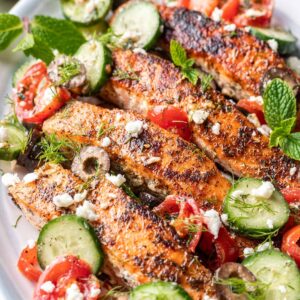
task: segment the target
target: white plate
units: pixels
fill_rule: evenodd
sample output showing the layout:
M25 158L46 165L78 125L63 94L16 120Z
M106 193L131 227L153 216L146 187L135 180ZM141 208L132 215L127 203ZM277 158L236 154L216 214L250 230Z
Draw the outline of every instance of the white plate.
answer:
M14 205L8 196L5 188L0 184L0 284L0 300L10 300L31 299L33 287L17 270L16 265L19 253L29 239L37 237L37 231L22 217L16 229L12 226L21 213ZM0 54L0 98L0 116L4 114L4 97L10 93L11 79L13 73L25 58L20 54L12 54L10 48L4 52ZM294 34L300 38L300 20L299 18L300 4L299 0L276 0L275 22L280 24L287 28L291 29ZM58 1L54 0L21 0L10 12L21 17L27 16L31 17L37 14L41 14L55 16L61 16ZM0 168L9 169L9 164L1 163Z

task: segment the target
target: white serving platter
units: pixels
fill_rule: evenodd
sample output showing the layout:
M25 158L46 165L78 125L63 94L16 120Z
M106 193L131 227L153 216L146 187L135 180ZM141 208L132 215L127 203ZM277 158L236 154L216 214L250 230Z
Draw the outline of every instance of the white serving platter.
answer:
M26 244L29 239L37 238L37 231L22 217L19 222L17 228L12 227L18 217L21 213L19 209L14 205L7 194L7 190L0 184L0 300L27 300L31 299L33 289L33 285L26 280L18 271L16 265L19 254L21 250ZM10 94L11 86L11 79L14 72L23 61L24 57L22 54L12 53L11 48L0 54L0 118L5 112L5 97ZM300 0L276 0L276 5L274 22L279 24L292 31L299 39L298 45L300 49L300 20L299 16L300 8ZM38 14L48 15L57 17L61 16L58 0L20 0L10 12L21 17L27 16L32 17ZM10 164L6 164L0 163L0 168L6 170L10 170Z

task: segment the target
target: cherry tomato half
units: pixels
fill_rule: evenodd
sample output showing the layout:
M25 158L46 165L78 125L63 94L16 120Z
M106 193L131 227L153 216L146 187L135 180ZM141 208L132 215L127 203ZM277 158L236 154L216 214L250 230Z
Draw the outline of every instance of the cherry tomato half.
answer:
M292 257L295 261L297 264L299 268L300 266L300 248L298 244L297 243L299 242L300 238L300 225L297 225L285 233L283 237L282 244L282 248L281 246L282 251L286 253Z
M240 0L228 0L222 7L222 12L223 10L222 17L225 21L231 21L238 13L240 5Z
M264 116L263 107L262 105L254 101L251 101L247 99L241 99L237 104L237 106L247 111L247 112L256 114L256 115L258 119L262 125L267 123L266 122Z

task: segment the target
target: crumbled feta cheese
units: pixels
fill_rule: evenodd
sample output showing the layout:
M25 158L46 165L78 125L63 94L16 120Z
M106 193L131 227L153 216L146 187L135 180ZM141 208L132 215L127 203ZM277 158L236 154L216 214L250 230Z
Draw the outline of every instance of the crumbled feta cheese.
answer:
M254 249L249 247L245 247L247 248L244 248L243 253L245 257L247 257L253 254L254 254Z
M271 128L264 124L265 125L262 125L256 129L260 132L260 133L266 136L269 136L272 131Z
M202 300L216 300L216 298L214 297L210 297L209 295L205 294L204 293Z
M137 54L147 54L147 53L144 49L140 48L137 48L133 49L133 52Z
M107 173L105 176L107 180L108 180L113 184L118 187L119 187L124 183L126 182L126 178L122 175L121 174L115 175L111 175Z
M211 128L213 134L218 135L220 134L220 122L219 124L218 122L214 124Z
M100 295L101 291L100 289L93 286L92 286L89 293L89 297L95 298Z
M251 8L249 9L247 9L245 13L246 16L249 17L260 17L265 15L267 13L263 10L258 10Z
M2 184L7 187L12 186L20 182L20 180L17 174L7 173L5 173L2 177Z
M216 7L212 13L211 18L213 20L216 22L217 22L221 21L223 12L223 10Z
M98 218L97 214L95 212L95 206L89 201L85 200L82 206L77 207L76 211L76 215L84 218L88 220L93 221L97 220Z
M277 52L278 48L278 43L275 39L271 39L267 41L267 42L271 49L275 52Z
M247 118L254 126L258 128L259 127L261 126L260 122L256 114L254 112L253 114L249 114L247 117Z
M137 121L131 121L126 124L125 128L128 133L133 137L138 137L138 135L142 132L143 128L143 122L139 120L135 120Z
M287 290L285 286L283 285L279 285L278 288L279 291L284 294L285 292L286 294Z
M215 239L218 237L219 231L222 224L218 213L216 210L212 209L211 210L205 211L203 215L204 217L204 221L208 228L208 231L213 234Z
M269 229L273 229L274 228L273 221L271 219L267 219L266 222L267 225Z
M74 201L77 203L79 203L86 199L88 192L89 191L85 190L81 193L76 193L74 196Z
M224 214L226 213L222 214L221 215L221 219L224 225L228 225L228 214Z
M2 127L0 127L0 142L2 143L7 142L8 137L8 133L6 128Z
M256 102L258 104L263 105L263 100L262 96L250 96L249 99L250 102Z
M193 123L199 124L203 124L208 117L210 113L207 111L200 109L198 110L197 110L193 112L192 113L192 120L195 122Z
M246 26L244 29L245 31L249 33L250 31L251 33L251 27L250 26Z
M28 183L32 182L38 179L38 175L35 173L30 173L26 174L23 178L23 182Z
M236 28L237 28L235 24L229 24L224 26L224 30L227 31L231 32L236 30Z
M157 162L161 161L161 158L160 157L156 157L154 156L147 159L144 159L143 161L143 165L145 166L150 165Z
M104 137L106 138L103 138L101 145L103 147L107 147L111 145L111 141L109 137Z
M271 248L271 246L270 242L265 242L265 243L258 245L258 248L257 246L256 252L261 252L266 250L270 248Z
M31 239L27 241L27 246L29 249L33 249L35 247L36 243L36 241L32 239Z
M290 169L289 173L290 175L291 176L295 175L297 171L297 167L293 167L291 168Z
M269 199L272 195L275 190L275 189L274 185L270 182L266 181L264 181L258 188L252 189L250 194L255 197L261 197L267 199Z
M51 281L47 281L43 283L40 287L40 289L47 293L52 293L55 288L55 286Z
M77 284L75 283L73 283L66 291L66 300L82 300L84 299L84 295L80 292L80 290Z
M287 58L287 62L288 66L299 74L300 74L300 59L298 57L294 56Z
M53 197L53 202L56 206L62 208L60 207L66 208L70 206L74 203L74 198L73 200L72 196L67 193L62 194L58 195L57 195Z

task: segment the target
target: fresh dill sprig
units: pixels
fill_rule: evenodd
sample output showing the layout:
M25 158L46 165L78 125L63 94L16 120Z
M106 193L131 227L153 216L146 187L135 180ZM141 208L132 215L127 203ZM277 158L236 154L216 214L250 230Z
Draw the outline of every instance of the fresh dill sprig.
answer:
M121 35L116 34L112 29L113 28L108 28L107 32L98 37L97 39L109 48L112 49L116 48L118 45L118 39Z
M118 297L127 296L129 295L129 293L125 288L120 286L116 286L110 290L104 295L103 300L112 299L114 299Z
M98 139L104 135L104 134L108 134L113 130L115 129L115 126L110 126L107 128L105 128L105 124L103 123L101 123L98 129L97 134L97 139Z
M22 217L22 215L19 215L16 220L15 222L16 223L12 225L12 227L17 228L19 222Z
M37 157L41 161L50 162L58 164L66 162L72 160L75 156L80 150L81 148L80 144L74 142L70 140L63 138L57 138L55 134L50 134L42 138L39 144L42 150L41 154Z
M89 190L94 182L96 181L100 174L100 167L98 163L97 162L95 173L94 175L89 177L86 181L81 184L77 186L77 190L81 193L86 190Z
M138 200L139 200L139 198L132 190L130 186L125 183L123 183L121 187L126 194L133 199Z
M201 88L203 93L205 93L207 90L211 85L213 78L213 76L209 74L205 74L201 76Z
M77 75L80 74L80 66L79 62L71 60L70 62L66 62L62 65L58 67L58 72L60 79L57 84L58 85L62 85L70 80Z
M132 70L129 72L119 69L115 69L113 72L113 76L118 80L123 80L127 79L139 81L140 79L136 73Z

